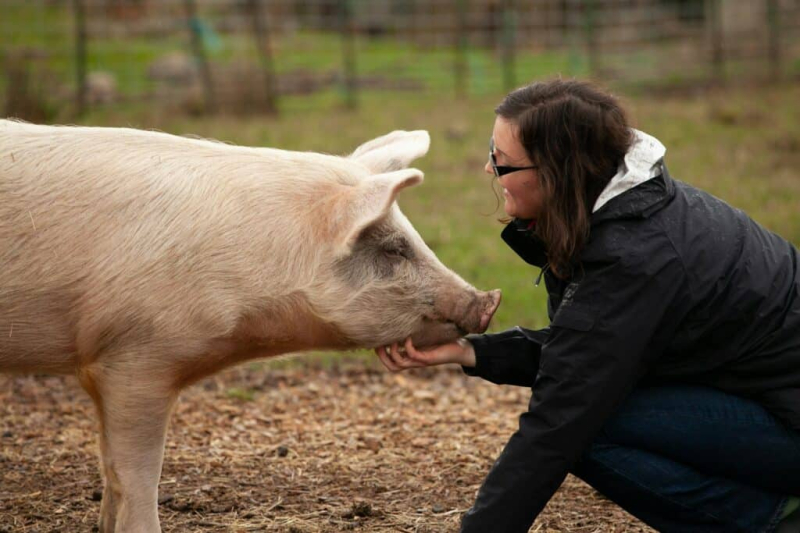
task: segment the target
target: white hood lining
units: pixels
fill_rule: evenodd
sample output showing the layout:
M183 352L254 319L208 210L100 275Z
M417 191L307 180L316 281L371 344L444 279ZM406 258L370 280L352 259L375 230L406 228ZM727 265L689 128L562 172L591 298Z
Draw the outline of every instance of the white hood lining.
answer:
M659 140L641 131L633 129L634 141L626 154L615 175L606 186L598 198L591 212L596 212L611 199L642 183L658 176L661 172L659 163L665 154L666 148Z

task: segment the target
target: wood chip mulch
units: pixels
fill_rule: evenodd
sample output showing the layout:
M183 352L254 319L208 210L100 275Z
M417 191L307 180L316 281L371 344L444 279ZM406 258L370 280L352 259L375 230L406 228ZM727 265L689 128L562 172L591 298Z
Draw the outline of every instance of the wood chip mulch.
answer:
M394 375L367 361L348 361L332 366L300 361L295 365L244 365L192 386L183 393L172 417L160 487L160 519L164 532L240 532L261 531L295 533L359 531L425 533L457 531L461 514L469 508L479 485L517 423L517 415L525 409L530 392L525 388L496 386L453 369L423 369ZM0 533L94 531L103 490L97 464L94 406L72 377L0 376ZM571 475L530 530L539 533L649 533L653 531Z

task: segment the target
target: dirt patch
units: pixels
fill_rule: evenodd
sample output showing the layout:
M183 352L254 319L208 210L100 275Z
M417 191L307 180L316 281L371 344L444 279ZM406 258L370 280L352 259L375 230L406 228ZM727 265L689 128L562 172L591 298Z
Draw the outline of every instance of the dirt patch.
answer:
M461 514L471 505L477 488L516 424L517 415L526 407L529 392L523 388L495 386L453 370L420 370L396 376L367 364L351 362L325 369L306 365L291 369L240 367L185 390L172 418L160 488L160 516L164 532L235 531L325 532L358 531L431 533L457 531ZM102 494L96 456L94 407L72 378L33 376L0 378L0 532L91 531L95 526ZM570 476L532 528L535 532L652 532L574 477Z

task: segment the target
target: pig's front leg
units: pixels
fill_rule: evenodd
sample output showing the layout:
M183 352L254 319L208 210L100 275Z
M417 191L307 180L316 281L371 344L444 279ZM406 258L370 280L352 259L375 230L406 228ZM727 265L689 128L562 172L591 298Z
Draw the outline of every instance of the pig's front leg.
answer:
M100 420L100 450L103 475L105 484L99 526L100 533L151 533L160 531L157 503L158 487L162 464L166 431L170 412L178 392L164 380L164 373L153 370L143 371L121 364L118 357L113 367L97 364L81 372L81 383L95 400ZM140 355L125 354L126 361L140 361L149 359Z

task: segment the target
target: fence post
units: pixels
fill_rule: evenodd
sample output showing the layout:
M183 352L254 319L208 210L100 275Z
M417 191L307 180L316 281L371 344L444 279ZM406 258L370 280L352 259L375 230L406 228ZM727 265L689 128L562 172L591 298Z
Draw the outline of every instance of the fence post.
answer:
M454 69L455 91L457 97L463 99L466 95L468 91L468 80L467 43L468 34L467 21L467 0L456 0L456 49Z
M600 65L600 52L597 37L597 9L596 0L585 0L584 26L584 30L586 42L589 74L594 77L598 76Z
M76 76L76 115L81 116L86 112L87 96L86 65L87 45L87 37L84 0L73 0L74 15L75 23L75 54Z
M277 100L276 79L268 25L264 23L261 7L262 0L249 0L254 36L262 70L264 85L264 97L265 111L271 115L277 115Z
M353 18L353 8L352 4L353 0L340 0L340 30L342 34L344 78L345 106L349 109L355 109L357 105L356 55L355 44L355 30Z
M507 92L516 87L515 66L515 43L516 45L515 31L514 0L503 0L502 23L503 69L504 88Z
M712 68L716 81L724 81L724 46L720 4L719 0L706 0L706 18L709 22L710 26L711 52Z
M771 77L773 81L779 80L781 76L781 44L779 8L778 0L767 0L767 18L769 37L768 51Z
M216 111L216 101L211 72L202 39L200 23L196 13L195 0L183 0L187 15L189 29L191 37L191 44L195 58L200 69L204 90L206 110L210 112Z

